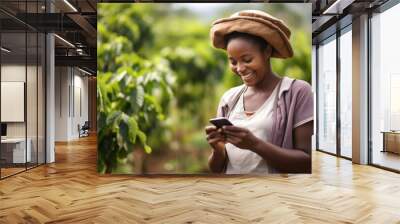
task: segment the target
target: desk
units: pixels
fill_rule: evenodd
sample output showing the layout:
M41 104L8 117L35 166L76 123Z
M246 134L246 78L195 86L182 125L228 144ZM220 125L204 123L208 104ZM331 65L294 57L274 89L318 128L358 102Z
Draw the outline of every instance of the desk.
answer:
M390 152L400 154L400 131L384 131L380 133L383 133L383 151L381 152Z
M27 139L27 146L26 155L25 152L25 138L7 138L5 139L1 139L1 148L2 152L1 153L2 159L6 159L6 163L21 163L30 162L31 160L31 145L32 143L30 138ZM27 161L24 160L27 158Z

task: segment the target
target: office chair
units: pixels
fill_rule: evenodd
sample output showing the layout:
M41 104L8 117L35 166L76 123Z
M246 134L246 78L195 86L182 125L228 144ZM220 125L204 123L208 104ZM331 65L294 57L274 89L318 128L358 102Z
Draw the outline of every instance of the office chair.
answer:
M79 138L82 137L86 137L90 134L88 132L90 128L89 121L85 121L84 125L81 128L79 124L78 126L79 132Z

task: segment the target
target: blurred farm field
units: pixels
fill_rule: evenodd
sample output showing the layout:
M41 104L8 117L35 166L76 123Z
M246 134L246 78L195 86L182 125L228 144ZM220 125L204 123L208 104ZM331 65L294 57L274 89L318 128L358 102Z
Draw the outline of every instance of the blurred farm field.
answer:
M259 4L223 4L219 3L209 4L176 3L172 4L126 3L100 3L98 7L98 85L98 164L97 168L99 173L138 174L154 173L163 174L193 174L208 173L207 159L211 151L205 138L204 127L208 124L208 120L215 116L218 103L224 91L236 85L241 84L241 80L229 70L225 52L212 48L209 38L209 31L212 21L244 9L261 9L285 21L292 30L291 42L295 53L294 57L288 60L272 59L274 72L311 82L311 4Z

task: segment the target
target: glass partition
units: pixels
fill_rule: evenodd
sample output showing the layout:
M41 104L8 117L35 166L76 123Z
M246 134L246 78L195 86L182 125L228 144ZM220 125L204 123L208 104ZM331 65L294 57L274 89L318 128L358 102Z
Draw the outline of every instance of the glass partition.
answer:
M0 37L1 55L0 60L1 102L0 109L1 113L0 118L1 122L2 136L0 147L0 177L1 179L36 166L45 163L45 72L44 68L46 55L45 48L45 35L35 28L28 25L17 18L23 18L27 13L38 13L43 12L44 1L0 1L0 7L6 11L0 11ZM13 13L8 13L11 9Z
M2 135L1 145L2 167L2 178L22 171L26 169L26 162L30 162L31 152L26 140L26 107L25 103L26 95L26 80L27 70L26 61L27 57L26 44L26 31L21 32L2 32L1 37L2 53L1 62L1 121L3 126L6 126L6 131Z

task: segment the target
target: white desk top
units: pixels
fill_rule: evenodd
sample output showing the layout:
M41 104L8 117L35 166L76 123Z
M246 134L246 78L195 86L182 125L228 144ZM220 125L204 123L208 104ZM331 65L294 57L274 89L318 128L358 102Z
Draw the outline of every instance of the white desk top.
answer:
M7 138L5 139L1 139L1 143L17 143L24 142L25 140L25 138ZM28 140L29 142L29 137Z

